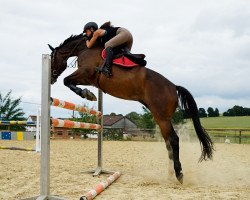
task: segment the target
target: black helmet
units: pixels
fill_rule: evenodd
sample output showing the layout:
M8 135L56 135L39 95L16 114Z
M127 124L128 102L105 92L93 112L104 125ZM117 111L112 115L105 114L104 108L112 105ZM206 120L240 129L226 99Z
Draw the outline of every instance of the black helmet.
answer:
M84 32L88 29L93 28L94 30L94 31L98 29L98 25L94 22L88 22L84 27Z

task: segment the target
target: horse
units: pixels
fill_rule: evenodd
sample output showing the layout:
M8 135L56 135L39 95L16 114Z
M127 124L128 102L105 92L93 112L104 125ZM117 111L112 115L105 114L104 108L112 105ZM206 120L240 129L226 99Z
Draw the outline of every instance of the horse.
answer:
M160 74L146 67L140 66L128 69L120 67L116 65L112 65L112 72L113 76L109 78L96 70L103 62L101 55L104 46L97 41L94 47L90 49L86 47L86 36L82 34L77 35L72 35L57 47L53 48L50 44L51 54L51 84L55 83L57 79L67 67L67 59L76 55L78 58L77 62L78 66L77 70L70 75L64 78L64 85L83 98L90 100L96 100L95 94L86 89L81 89L76 85L94 86L111 95L123 99L137 101L149 109L153 116L155 121L159 126L168 151L168 156L176 177L179 182L183 184L183 175L181 163L179 157L179 138L173 127L171 120L178 104L188 115L192 119L196 134L199 140L201 147L201 156L199 161L212 159L214 149L212 140L202 126L199 118L197 105L191 93L186 88L176 85Z

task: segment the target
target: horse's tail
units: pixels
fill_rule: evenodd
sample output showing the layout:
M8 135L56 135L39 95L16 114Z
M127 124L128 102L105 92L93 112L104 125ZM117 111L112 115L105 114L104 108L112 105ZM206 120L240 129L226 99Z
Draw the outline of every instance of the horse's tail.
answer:
M200 161L210 159L212 159L213 152L214 148L213 147L213 143L211 139L207 133L201 125L198 113L198 110L197 105L193 97L189 91L183 87L179 86L176 86L177 91L179 100L181 105L181 108L184 109L187 114L192 118L195 130L201 145L202 150L202 154L199 160Z

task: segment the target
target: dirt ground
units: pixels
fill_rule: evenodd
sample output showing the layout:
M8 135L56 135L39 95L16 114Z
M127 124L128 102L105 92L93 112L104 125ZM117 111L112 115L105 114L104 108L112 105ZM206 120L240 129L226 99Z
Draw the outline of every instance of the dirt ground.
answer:
M200 155L200 147L198 143L181 143L180 147L181 159L184 175L184 181L183 185L179 184L174 178L168 177L168 158L164 142L132 142L104 141L104 157L103 164L105 169L110 169L120 171L124 174L106 190L95 199L115 200L113 199L126 200L136 200L157 199L157 200L174 199L250 199L250 145L228 144L216 144L216 149L213 161L198 163L198 159ZM89 174L81 173L81 171L95 168L97 161L97 141L92 141L55 140L51 142L51 194L55 194L68 199L79 199L79 197L91 189L102 180L106 179L107 175L102 175L99 177L93 177ZM40 157L39 153L21 151L5 150L0 150L0 199L5 200L20 199L35 196L39 194L39 173ZM33 147L34 141L0 141L0 146L8 146Z

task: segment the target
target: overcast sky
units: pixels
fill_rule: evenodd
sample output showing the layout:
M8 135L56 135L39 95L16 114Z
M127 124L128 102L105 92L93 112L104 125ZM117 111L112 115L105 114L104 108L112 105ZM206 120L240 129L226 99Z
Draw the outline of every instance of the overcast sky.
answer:
M41 54L50 54L48 43L55 47L57 46L72 34L78 34L82 32L84 24L90 21L96 21L99 25L110 20L114 26L121 26L130 30L134 38L133 53L145 53L148 62L147 67L152 69L162 74L174 83L185 87L193 94L197 102L198 106L206 109L210 106L214 108L218 107L221 113L235 105L250 107L250 89L249 85L250 65L250 0L172 0L152 1L138 0L124 1L98 0L92 1L74 0L68 1L58 0L54 1L48 0L39 1L23 0L0 0L0 92L5 94L11 89L14 97L22 97L22 102L40 103L41 95ZM126 114L132 111L142 112L142 104L118 99L104 94L104 113L108 114L112 112ZM75 69L67 69L52 87L52 96L80 104L86 103L90 107L97 108L97 103L84 101L63 85L63 78L72 73ZM37 104L21 103L27 115L36 114ZM68 115L72 112L52 109L55 117ZM97 88L91 87L92 92L97 93Z

